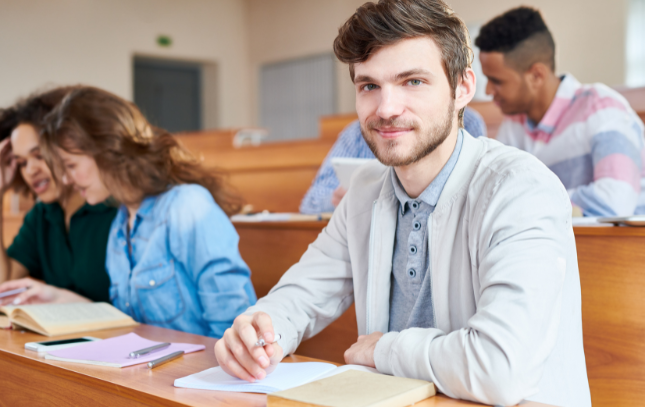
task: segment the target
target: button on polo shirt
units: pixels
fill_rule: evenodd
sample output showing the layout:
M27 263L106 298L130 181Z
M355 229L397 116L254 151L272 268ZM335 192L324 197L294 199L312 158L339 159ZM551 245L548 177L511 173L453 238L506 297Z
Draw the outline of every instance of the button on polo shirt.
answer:
M36 204L26 215L22 227L7 251L8 256L14 259L26 267L31 277L43 280L48 284L73 291L92 300L109 302L109 294L110 280L105 268L107 242L111 224L117 212L116 208L103 204L93 205L85 204L74 213L70 221L69 234L65 226L64 212L58 203L45 204L41 202Z
M393 260L393 268L391 280L391 293L389 331L400 331L407 328L416 327L428 328L434 326L434 311L432 305L431 287L432 283L430 275L431 267L431 262L429 250L429 240L432 235L431 227L428 223L428 219L434 210L443 189L457 162L463 141L462 131L460 131L454 151L446 164L437 176L423 192L415 199L410 198L399 181L395 171L391 169L391 178L396 196L400 204L398 214Z

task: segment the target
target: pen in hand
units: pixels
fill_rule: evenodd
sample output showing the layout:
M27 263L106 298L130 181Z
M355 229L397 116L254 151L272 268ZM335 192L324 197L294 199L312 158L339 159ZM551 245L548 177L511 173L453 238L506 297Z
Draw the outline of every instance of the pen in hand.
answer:
M274 341L270 343L267 343L263 337L262 337L256 342L255 346L265 346L268 344L271 344L276 342L281 339L281 334L276 334L274 338Z
M23 288L13 289L15 290L10 290L0 293L0 298L3 298L19 294L29 289L31 287L21 287Z

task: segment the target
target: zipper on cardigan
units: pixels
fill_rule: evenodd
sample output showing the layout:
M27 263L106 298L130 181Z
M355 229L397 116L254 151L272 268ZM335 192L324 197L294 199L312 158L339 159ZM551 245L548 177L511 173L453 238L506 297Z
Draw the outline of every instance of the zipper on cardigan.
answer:
M372 302L372 286L373 264L373 258L375 254L374 241L374 235L376 215L376 207L378 200L374 200L372 208L372 216L370 228L369 249L368 270L366 311L366 334L371 334L371 311L370 313Z

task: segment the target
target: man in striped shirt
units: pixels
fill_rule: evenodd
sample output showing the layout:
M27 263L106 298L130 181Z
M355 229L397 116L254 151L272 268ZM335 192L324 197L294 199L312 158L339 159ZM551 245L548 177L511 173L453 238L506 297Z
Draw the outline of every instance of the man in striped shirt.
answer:
M316 176L300 205L300 213L315 214L333 211L347 191L342 188L331 164L331 159L338 157L363 158L376 159L363 137L359 123L357 119L343 130L327 155ZM480 114L467 106L464 111L464 127L467 132L474 137L486 136L486 126Z
M645 190L643 166L645 140L642 122L624 98L615 91L602 84L581 85L572 75L556 76L555 71L555 43L538 10L520 6L495 18L483 26L475 43L479 47L483 72L488 77L487 93L493 95L494 101L507 116L496 137L499 141L526 151L536 156L556 174L567 189L575 210L587 216L624 216L645 213Z

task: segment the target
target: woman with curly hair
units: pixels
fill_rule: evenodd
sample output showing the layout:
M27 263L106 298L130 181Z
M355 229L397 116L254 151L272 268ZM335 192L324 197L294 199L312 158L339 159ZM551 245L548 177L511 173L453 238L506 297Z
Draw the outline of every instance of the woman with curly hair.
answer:
M39 135L45 117L74 87L61 87L32 95L5 109L0 110L0 182L0 198L11 188L19 194L31 195L38 201L25 217L22 226L9 248L5 250L4 241L0 246L0 284L0 292L27 287L27 291L1 299L0 304L22 304L52 302L108 301L110 281L105 268L105 257L108 235L111 223L116 214L116 208L97 201L95 205L87 204L80 194L56 181L41 154ZM3 225L0 217L0 232Z
M221 174L204 168L168 132L150 125L134 105L111 93L93 87L84 87L71 91L48 117L42 140L46 155L63 180L70 183L90 203L99 203L110 197L122 203L109 231L106 265L111 281L110 294L112 304L139 322L220 338L236 316L256 301L249 270L238 252L238 236L228 217L240 209L240 200L225 184Z

